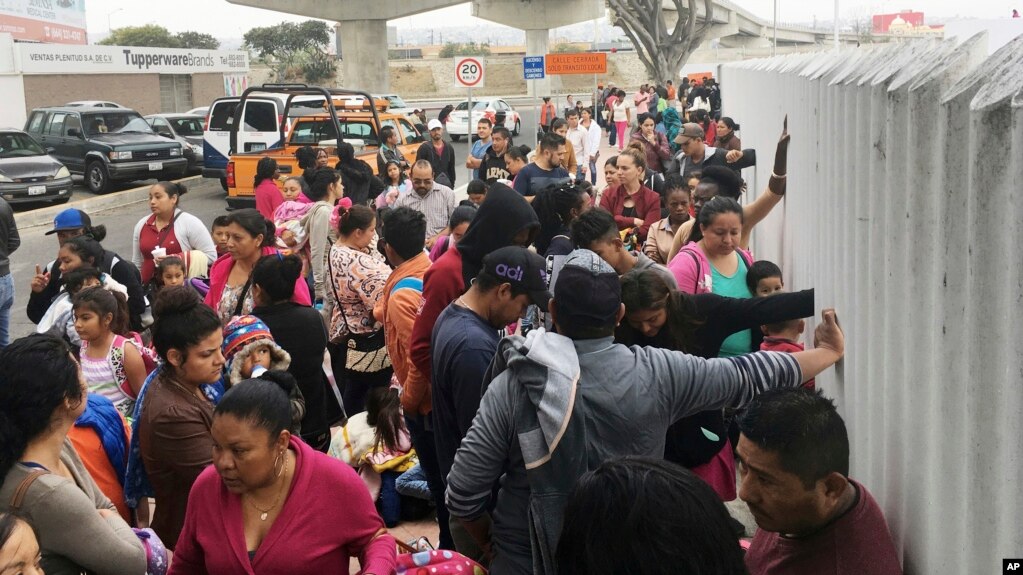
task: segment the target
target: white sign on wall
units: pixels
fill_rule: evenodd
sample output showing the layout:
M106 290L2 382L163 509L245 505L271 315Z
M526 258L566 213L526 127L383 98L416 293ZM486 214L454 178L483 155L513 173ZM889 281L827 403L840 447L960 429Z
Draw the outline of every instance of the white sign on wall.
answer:
M25 74L92 74L115 73L160 74L228 73L249 72L248 53L244 51L200 50L122 46L82 46L20 43L15 45L20 71Z

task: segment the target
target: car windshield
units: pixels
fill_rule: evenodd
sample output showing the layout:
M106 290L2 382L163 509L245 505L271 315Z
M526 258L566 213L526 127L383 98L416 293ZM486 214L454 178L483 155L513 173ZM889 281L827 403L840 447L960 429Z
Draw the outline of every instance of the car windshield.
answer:
M402 98L396 95L386 97L389 103L389 107L394 108L403 108L408 107L402 99Z
M477 101L473 103L473 111L484 111L488 106L488 102L484 101ZM468 102L464 102L459 103L455 109L459 111L465 111L468 107Z
M198 137L203 135L203 120L198 118L174 118L169 120L170 123L173 127L176 134L183 137Z
M38 144L28 135L16 133L0 133L0 159L45 155L46 153L39 144Z
M150 134L154 133L146 120L136 113L111 112L107 113L89 114L83 115L83 122L86 132L90 136L105 133L143 133Z

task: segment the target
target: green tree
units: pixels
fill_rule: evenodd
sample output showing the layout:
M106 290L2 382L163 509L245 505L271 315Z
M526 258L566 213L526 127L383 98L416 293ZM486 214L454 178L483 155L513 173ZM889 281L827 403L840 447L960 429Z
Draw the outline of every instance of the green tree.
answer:
M581 48L573 44L569 43L559 43L554 46L552 50L553 53L579 53L585 51Z
M253 52L260 58L271 65L275 78L279 81L287 79L289 69L300 66L304 68L312 58L319 63L312 66L322 65L323 59L316 54L324 54L330 39L329 28L325 22L312 20L299 23L283 22L275 26L253 28L244 34L244 47Z
M215 50L220 48L220 42L215 37L209 34L200 33L192 31L186 31L175 34L175 36L181 48L190 49L206 49Z
M176 48L180 46L178 38L170 33L165 27L153 24L149 24L142 26L129 26L112 30L109 36L98 44L105 45L159 47Z
M445 43L438 56L445 58L459 56L487 56L491 54L489 43L485 42L480 44L471 41L468 43Z

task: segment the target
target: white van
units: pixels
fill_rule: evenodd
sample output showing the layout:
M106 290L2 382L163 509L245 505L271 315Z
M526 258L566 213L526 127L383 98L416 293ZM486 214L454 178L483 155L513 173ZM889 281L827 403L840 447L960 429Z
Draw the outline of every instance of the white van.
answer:
M247 101L241 115L242 125L237 134L238 152L250 152L268 149L279 145L281 140L281 126L286 99L278 94L253 95ZM236 109L241 97L226 97L215 100L210 106L206 116L203 137L203 177L219 178L226 191L227 166L231 152L231 135Z

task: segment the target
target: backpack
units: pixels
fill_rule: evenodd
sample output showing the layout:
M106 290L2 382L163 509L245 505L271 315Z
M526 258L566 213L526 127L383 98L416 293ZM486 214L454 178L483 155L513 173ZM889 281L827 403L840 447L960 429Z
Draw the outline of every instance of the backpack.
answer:
M683 247L680 251L688 254L694 261L696 265L696 282L692 294L707 293L711 292L709 284L705 277L710 275L703 270L701 264L701 258L694 253L694 248L687 245ZM746 265L747 271L753 265L753 259L750 253L740 248L735 250L740 255L739 260ZM707 292L699 291L702 286Z
M133 393L127 379L126 373L124 369L124 350L126 345L132 345L140 352L147 375L153 372L158 364L158 360L154 352L143 344L141 337L137 332L131 332L131 337L126 337L119 335L115 335L111 348L109 358L116 379L122 392L132 398ZM83 351L87 346L87 342L83 342Z

